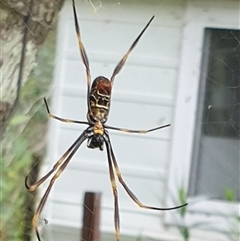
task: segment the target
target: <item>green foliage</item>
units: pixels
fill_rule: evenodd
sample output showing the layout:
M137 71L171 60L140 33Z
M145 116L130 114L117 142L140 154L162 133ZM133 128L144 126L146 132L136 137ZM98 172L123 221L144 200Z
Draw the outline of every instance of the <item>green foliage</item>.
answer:
M40 51L37 61L38 65L33 72L28 81L22 89L18 106L16 112L8 126L4 136L1 147L2 155L0 159L1 175L1 180L0 184L1 192L1 197L0 201L1 209L1 240L6 241L18 241L27 240L29 228L31 224L27 223L26 218L29 215L28 206L33 203L33 199L29 204L29 199L32 195L27 192L24 182L26 176L31 169L36 156L44 156L44 138L47 121L47 116L42 97L47 96L48 89L52 79L53 62L55 43L55 34L51 32L44 46Z
M237 199L236 198L235 194L233 190L229 188L226 188L225 191L225 196L227 201L233 202Z
M2 194L1 203L2 214L1 219L2 230L3 240L23 240L21 230L24 230L24 225L25 225L23 217L25 217L25 211L23 207L26 194L26 190L24 186L24 182L23 175L26 175L27 171L26 168L30 166L28 163L31 159L31 152L25 151L27 147L27 142L21 137L18 138L20 143L14 142L12 146L14 152L14 156L8 166L6 166L6 155L0 160L0 164L2 168L2 180L0 186Z
M191 235L191 231L193 228L197 228L205 225L204 224L203 222L198 222L198 223L191 226L189 226L185 225L185 219L187 212L188 205L184 207L179 210L180 215L182 218L182 225L178 227L178 229L184 241L188 241L189 240ZM231 228L228 233L223 233L223 235L227 236L229 240L236 241L240 240L239 239L240 231L239 232L240 220L240 213L236 213L238 214L234 213L228 215L232 217L232 224ZM225 192L226 200L229 202L236 202L236 196L234 192L231 188L225 188ZM180 201L182 204L187 202L187 194L186 190L182 187L178 190L178 197Z
M187 206L183 207L184 208L179 209L179 212L183 222L183 225L179 226L178 229L184 241L188 241L190 238L190 229L186 226L184 224L184 220L187 213ZM181 204L187 203L187 193L183 186L179 188L178 193L178 197Z
M232 225L230 232L227 236L228 236L229 240L238 241L240 236L240 232L239 228L240 226L240 212L236 213L234 213L231 215L233 220ZM236 195L232 189L230 188L225 188L225 194L226 200L232 203L232 202L236 202Z
M179 190L179 199L181 204L183 204L187 203L187 194L183 187L182 186ZM186 215L187 207L186 205L185 207L184 207L179 210L180 212L181 217L184 217Z
M180 233L183 238L183 240L187 241L188 239L189 241L190 236L190 232L189 228L182 226L180 226L179 229Z

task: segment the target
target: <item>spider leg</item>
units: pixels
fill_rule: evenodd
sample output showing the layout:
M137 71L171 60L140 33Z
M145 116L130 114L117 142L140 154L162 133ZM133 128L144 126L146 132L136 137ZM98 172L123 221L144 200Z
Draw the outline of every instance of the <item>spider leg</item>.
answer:
M39 217L40 214L43 208L51 190L57 178L59 177L66 167L75 153L83 142L88 138L88 136L86 131L84 131L74 144L70 150L67 151L69 155L68 156L58 169L50 181L50 182L41 200L33 217L32 221L33 227L36 233L38 240L41 241L40 235L38 229L37 224ZM47 173L46 177L48 175Z
M82 143L84 141L81 141L85 132L85 130L82 135L80 135L77 139L69 148L61 157L55 164L51 170L43 177L35 183L29 186L27 183L29 175L25 177L25 185L29 192L31 192L35 191L37 187L41 185L47 178L52 175L67 157L74 147L80 142Z
M82 121L73 120L69 119L65 119L54 115L52 114L51 114L46 98L44 98L44 102L48 113L49 118L57 119L58 120L62 122L68 123L83 124L89 124L88 122Z
M110 178L112 189L114 197L114 214L115 232L116 240L119 241L120 237L120 225L119 214L118 197L118 193L116 184L115 179L112 163L111 156L110 148L109 145L111 145L106 138L104 138L106 146L107 152L108 162Z
M113 72L112 77L111 76L110 80L112 83L113 84L115 76L119 73L126 61L128 57L136 45L143 34L150 24L154 18L156 16L152 16L152 17L141 32L135 40L127 52L123 57L115 68Z
M84 64L86 69L87 81L87 92L88 106L89 108L89 96L90 90L91 78L89 64L88 58L82 41L80 33L80 28L78 22L77 14L75 6L75 2L76 1L72 0L73 11L74 15L75 28L77 36L79 48L82 60Z
M188 205L187 203L177 206L166 208L161 208L145 205L141 202L139 200L129 188L126 183L125 183L123 179L119 168L115 157L114 154L111 144L109 136L105 134L106 141L106 145L110 150L111 155L115 170L115 172L117 176L120 183L133 201L140 207L142 208L156 210L163 211L172 210L184 207L184 206Z
M165 125L154 128L146 130L134 130L123 128L114 127L105 125L103 126L107 129L110 129L119 131L123 132L132 133L144 134L157 130L167 127L171 126L169 125L171 124L166 124L168 125Z

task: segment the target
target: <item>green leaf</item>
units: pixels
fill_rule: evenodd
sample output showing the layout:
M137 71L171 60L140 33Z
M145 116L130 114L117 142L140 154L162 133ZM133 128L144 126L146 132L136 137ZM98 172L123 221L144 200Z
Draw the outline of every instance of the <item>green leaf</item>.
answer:
M231 202L233 202L237 199L236 198L235 194L233 190L229 188L225 188L225 195L227 200Z
M11 123L10 124L14 126L16 126L26 123L30 118L30 116L26 115L16 115L11 119Z

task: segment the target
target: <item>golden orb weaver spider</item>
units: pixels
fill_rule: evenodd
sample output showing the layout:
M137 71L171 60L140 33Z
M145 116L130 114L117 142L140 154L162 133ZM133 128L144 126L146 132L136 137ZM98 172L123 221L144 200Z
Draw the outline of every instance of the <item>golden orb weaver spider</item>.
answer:
M39 241L41 240L37 225L38 219L54 183L64 170L73 156L84 141L88 139L87 147L93 149L98 148L103 151L103 145L105 144L107 152L109 171L111 184L114 197L114 220L116 241L120 241L120 225L119 218L118 195L117 188L115 180L115 176L117 176L118 180L129 196L138 206L142 208L162 211L178 209L187 205L187 203L178 206L167 208L163 208L148 206L143 204L139 200L129 188L123 179L120 172L117 161L115 157L110 139L107 129L131 133L137 133L144 134L170 126L169 124L146 130L133 130L109 126L105 124L107 121L110 108L110 104L111 92L115 76L119 73L126 61L129 55L132 51L145 31L155 17L153 15L144 28L135 40L127 52L116 66L109 81L106 77L100 76L94 79L91 86L91 78L88 59L86 53L83 43L81 39L80 30L78 23L77 14L74 0L72 0L74 19L77 38L80 52L83 63L85 67L87 79L87 107L88 105L87 121L81 121L65 119L51 114L46 99L44 100L49 117L63 122L89 125L55 164L49 172L34 184L30 185L27 184L28 176L26 177L25 184L29 192L34 191L53 174L54 174L37 208L32 221L35 232Z

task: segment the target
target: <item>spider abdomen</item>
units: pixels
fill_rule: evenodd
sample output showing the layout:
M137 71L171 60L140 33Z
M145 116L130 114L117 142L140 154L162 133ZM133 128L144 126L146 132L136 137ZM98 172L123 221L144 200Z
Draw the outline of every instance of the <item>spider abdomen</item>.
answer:
M110 107L110 102L112 85L110 81L106 78L102 76L98 76L100 77L95 78L92 84L91 89L89 95L89 99L90 97L89 103L88 120L91 122L101 121L99 122L104 123L107 121Z

